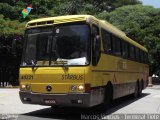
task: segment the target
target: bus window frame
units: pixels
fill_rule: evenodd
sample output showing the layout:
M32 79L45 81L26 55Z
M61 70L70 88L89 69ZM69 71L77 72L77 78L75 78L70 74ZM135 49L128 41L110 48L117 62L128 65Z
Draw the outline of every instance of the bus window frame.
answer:
M92 64L93 66L97 66L97 65L99 62L101 55L101 38L100 34L101 36L100 31L101 33L99 26L95 24L92 24L91 27L91 38L92 44L91 42L92 47L91 51L92 49ZM97 43L99 41L98 45L99 44L98 48L99 46L99 51L97 52L99 52L98 56L95 56L95 55L97 51L94 51L98 49L94 49L94 47L95 41ZM96 33L92 30L95 28L97 32Z
M103 49L104 53L108 54L112 54L113 50L112 45L112 37L111 33L110 33L104 29L102 28L101 27L101 31L102 35L101 33L102 37ZM106 36L105 37L105 35L106 35ZM105 43L105 44L104 45L104 43Z

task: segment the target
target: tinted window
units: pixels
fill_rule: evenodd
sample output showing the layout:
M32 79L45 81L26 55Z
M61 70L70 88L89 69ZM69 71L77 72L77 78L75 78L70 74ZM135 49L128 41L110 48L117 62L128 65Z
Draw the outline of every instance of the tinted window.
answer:
M139 61L140 57L139 59L140 56L140 52L139 54L140 50L137 48L135 48L135 53L136 55L135 56L137 61Z
M144 56L145 61L144 59L145 63L146 63L150 62L148 60L148 55L149 54L145 53Z
M120 41L122 42L122 56L126 58L128 57L128 43L124 41Z
M84 65L89 64L89 40L90 30L88 25L80 24L76 25L72 25L68 24L70 25L60 25L54 26L54 30L53 32L53 28L49 28L43 27L40 28L30 29L26 31L26 35L27 37L23 56L22 65L24 66L29 65L33 65L33 63L39 65L64 65L62 64L71 65ZM52 33L54 32L55 34Z
M121 43L120 39L116 38L118 37L112 36L112 44L113 50L113 54L117 55L121 55Z
M140 51L140 61L143 62L144 60L143 51Z
M129 46L129 58L131 59L135 59L135 50L134 46L130 45Z
M102 34L103 46L105 52L107 53L111 53L112 52L111 45L111 34L104 30L102 30Z
M31 61L44 61L42 60L48 61L50 57L49 54L49 44L51 44L52 36L52 32L44 32L40 33L28 34L27 41L28 39L26 46L27 44L25 51L25 55L24 62L28 64L28 65L32 64Z
M71 25L69 26L58 26L55 28L57 32L56 35L56 47L53 41L53 51L54 49L55 48L59 58L64 59L71 59L85 57L87 56L88 43L89 35L88 37L89 30L87 25Z

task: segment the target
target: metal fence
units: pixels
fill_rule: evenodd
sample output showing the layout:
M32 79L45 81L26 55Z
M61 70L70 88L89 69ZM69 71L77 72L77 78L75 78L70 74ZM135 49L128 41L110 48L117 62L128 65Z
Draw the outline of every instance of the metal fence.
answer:
M0 87L13 86L18 85L18 72L17 68L13 67L0 67Z

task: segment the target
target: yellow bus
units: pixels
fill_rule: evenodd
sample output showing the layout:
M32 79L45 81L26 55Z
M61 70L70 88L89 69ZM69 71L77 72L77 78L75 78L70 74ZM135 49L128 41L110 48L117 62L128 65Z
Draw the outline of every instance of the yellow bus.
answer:
M148 54L147 49L128 37L121 31L106 21L100 20L90 15L70 15L68 16L64 16L44 18L30 21L26 26L24 46L19 76L20 84L20 98L23 103L32 104L37 104L51 106L63 106L86 107L92 107L96 105L101 105L105 107L109 106L111 101L120 97L131 94L135 97L140 96L143 90L147 85L147 81L149 72L148 61Z

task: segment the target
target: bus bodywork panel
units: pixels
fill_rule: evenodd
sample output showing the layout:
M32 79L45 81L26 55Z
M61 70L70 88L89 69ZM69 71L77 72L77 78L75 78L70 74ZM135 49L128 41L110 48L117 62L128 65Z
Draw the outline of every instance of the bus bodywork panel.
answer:
M33 71L32 68L21 68L20 71L20 84L30 84L31 86L31 90L32 92L47 93L66 93L70 92L70 87L73 85L82 85L84 84L85 76L85 71L84 69L76 68L65 70L64 69L60 67L56 68L50 67L46 68L40 67L37 67L33 68ZM48 85L54 86L53 87L52 91L47 91L45 87L47 86Z
M135 86L137 81L142 82L143 80L142 89L144 89L147 87L149 72L149 66L145 64L140 63L131 61L132 60L128 60L114 56L109 55L106 55L102 53L101 56L100 60L97 66L98 67L92 68L95 69L91 71L93 71L93 83L95 80L95 83L102 82L101 84L104 86L106 86L109 81L112 83L113 87L113 99L117 98L134 93L135 89Z
M36 67L34 68L21 68L20 71L20 90L21 88L20 95L21 101L24 103L35 104L48 105L55 106L53 105L73 106L89 107L102 103L104 99L104 89L102 88L96 88L93 86L97 86L94 83L90 85L91 89L91 91L87 93L83 90L79 90L77 87L81 85L85 87L85 84L90 83L88 84L92 83L91 81L92 75L90 71L89 67L70 67L66 70L62 67L53 68L55 67L44 68ZM29 85L29 87L25 89L22 88L23 85ZM47 89L48 86L52 88L49 92ZM72 87L72 86L76 86L76 88L73 92ZM52 100L56 101L54 102L56 103L51 103ZM98 97L100 99L95 99ZM46 102L49 101L51 102Z

